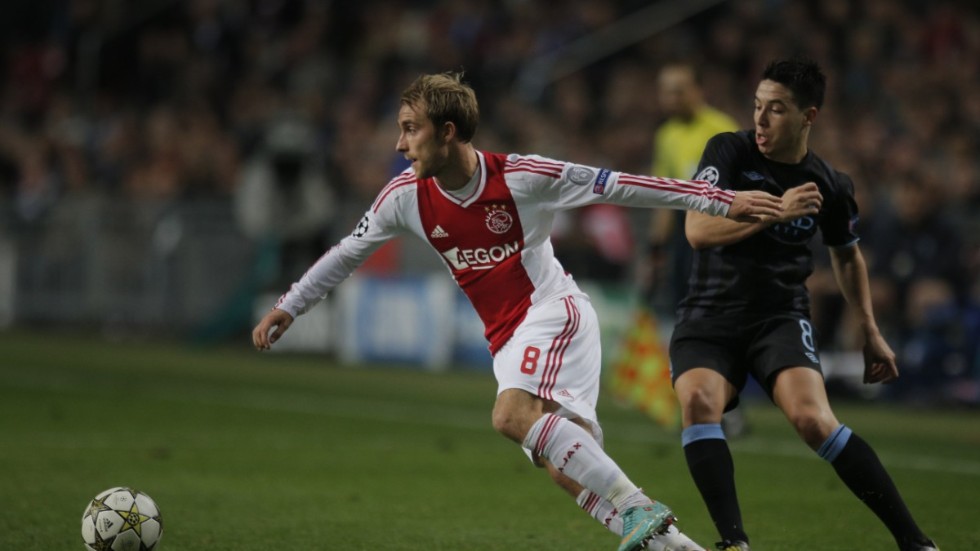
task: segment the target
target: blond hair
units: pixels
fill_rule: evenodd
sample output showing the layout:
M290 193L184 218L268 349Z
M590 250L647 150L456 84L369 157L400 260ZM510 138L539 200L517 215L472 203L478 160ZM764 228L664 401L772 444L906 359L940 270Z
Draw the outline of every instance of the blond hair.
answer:
M422 109L437 128L448 122L453 123L457 131L457 137L464 143L471 141L476 132L479 121L479 109L474 90L462 82L463 73L448 72L446 73L421 75L402 93L401 103Z

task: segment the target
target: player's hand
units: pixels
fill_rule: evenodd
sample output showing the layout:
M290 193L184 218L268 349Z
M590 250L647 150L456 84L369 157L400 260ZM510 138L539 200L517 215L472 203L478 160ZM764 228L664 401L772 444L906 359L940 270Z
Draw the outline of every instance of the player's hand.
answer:
M727 218L740 222L762 222L779 218L783 215L782 199L766 192L757 190L737 191L727 214Z
M895 354L881 335L876 331L869 336L863 350L865 368L863 382L867 384L891 382L899 377Z
M817 184L813 182L808 182L803 185L791 188L785 192L782 198L782 203L783 213L781 221L787 222L805 216L816 215L819 211L822 205L822 196L819 191Z
M254 329L252 335L253 343L257 350L267 350L277 341L293 322L293 317L285 311L276 308L266 314Z

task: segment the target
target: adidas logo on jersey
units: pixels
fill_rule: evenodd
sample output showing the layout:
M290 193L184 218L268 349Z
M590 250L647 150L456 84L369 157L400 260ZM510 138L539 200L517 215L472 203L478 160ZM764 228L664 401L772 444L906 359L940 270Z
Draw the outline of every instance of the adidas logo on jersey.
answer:
M438 224L430 234L430 238L444 238L449 237L449 234L440 226Z

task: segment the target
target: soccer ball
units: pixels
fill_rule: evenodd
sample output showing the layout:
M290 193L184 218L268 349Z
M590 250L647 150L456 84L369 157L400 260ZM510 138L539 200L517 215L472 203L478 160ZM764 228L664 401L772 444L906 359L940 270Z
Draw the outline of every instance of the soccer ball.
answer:
M156 548L162 535L163 527L161 513L155 502L145 493L125 487L115 487L102 492L95 497L86 508L81 518L81 534L87 550L96 551L151 551Z

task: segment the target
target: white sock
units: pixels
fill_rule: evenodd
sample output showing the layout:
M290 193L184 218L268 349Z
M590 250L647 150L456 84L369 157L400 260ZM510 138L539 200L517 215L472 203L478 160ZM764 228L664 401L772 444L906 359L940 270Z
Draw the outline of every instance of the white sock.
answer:
M602 524L609 530L618 536L622 536L623 523L618 511L610 502L602 498L590 490L586 489L581 492L576 500L577 504L585 511Z
M553 414L544 414L530 429L524 440L523 445L534 453L546 459L562 473L611 503L616 509L625 510L631 506L649 503L649 499L630 481L619 467L607 456L598 443L586 430L573 422Z
M576 499L577 505L602 524L611 532L617 536L622 536L623 522L617 509L609 502L589 490L583 490ZM666 534L655 536L646 545L646 551L665 551L669 549L678 551L695 550L702 550L703 548L678 530L675 525L670 525Z

